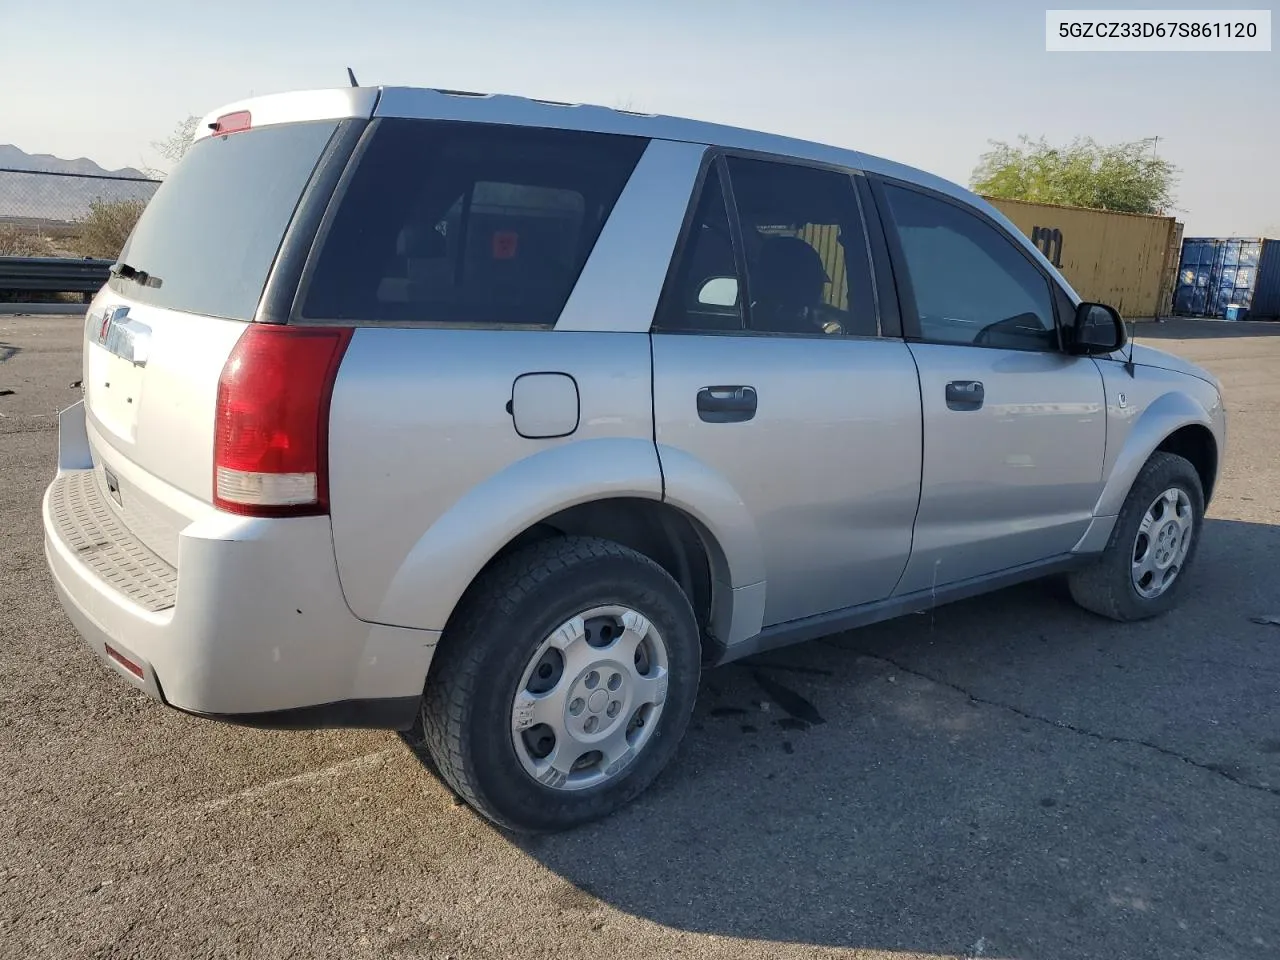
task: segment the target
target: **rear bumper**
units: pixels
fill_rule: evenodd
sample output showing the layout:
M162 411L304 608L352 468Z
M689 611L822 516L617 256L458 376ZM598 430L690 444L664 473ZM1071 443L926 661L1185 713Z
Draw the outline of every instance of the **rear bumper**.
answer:
M439 632L369 624L356 618L346 605L338 580L329 518L258 519L218 514L194 522L180 535L179 560L168 597L153 555L113 523L114 511L82 465L89 459L78 450L64 456L70 444L60 443L60 472L43 496L46 557L60 601L74 625L100 659L139 690L183 711L254 725L293 727L344 726L406 727L412 722ZM108 646L140 669L139 677L107 653ZM80 526L69 533L67 511L73 511Z

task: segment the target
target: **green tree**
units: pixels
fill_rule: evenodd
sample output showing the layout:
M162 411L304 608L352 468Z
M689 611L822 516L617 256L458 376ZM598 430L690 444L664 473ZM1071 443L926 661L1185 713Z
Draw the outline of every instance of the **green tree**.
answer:
M1023 135L1016 146L1000 141L991 141L991 149L982 155L970 178L974 191L990 197L1051 203L1133 213L1162 214L1173 208L1177 169L1173 164L1156 156L1149 140L1103 146L1089 138L1077 138L1065 147L1055 147L1042 138L1034 141Z

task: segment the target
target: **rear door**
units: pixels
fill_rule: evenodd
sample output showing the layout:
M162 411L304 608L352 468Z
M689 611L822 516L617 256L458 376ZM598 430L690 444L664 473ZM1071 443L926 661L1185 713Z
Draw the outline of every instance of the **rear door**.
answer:
M889 182L876 185L876 196L889 233L907 338L919 372L924 414L924 458L921 500L911 559L897 592L908 593L1041 561L1070 551L1088 526L1101 489L1106 430L1103 381L1093 359L1068 355L1061 350L1057 316L1066 298L1032 256L994 223L954 200L909 185Z
M264 126L197 140L152 198L121 254L114 276L93 302L86 319L83 378L87 428L95 466L104 491L133 532L161 557L176 566L179 531L197 516L212 511L213 436L218 377L234 345L256 314L282 241L323 158L350 148L358 121L329 119Z
M858 196L847 173L732 156L709 166L653 329L655 431L660 457L670 458L678 451L736 491L754 520L763 550L767 580L765 625L789 621L889 596L907 562L918 496L921 459L920 395L910 351L894 331L881 329Z

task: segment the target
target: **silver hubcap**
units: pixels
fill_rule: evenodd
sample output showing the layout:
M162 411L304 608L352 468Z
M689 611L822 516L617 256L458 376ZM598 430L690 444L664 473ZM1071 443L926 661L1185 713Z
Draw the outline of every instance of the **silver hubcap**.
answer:
M575 790L596 786L619 775L647 744L661 715L668 686L668 655L660 633L641 613L619 605L591 609L566 621L543 642L528 663L517 689L512 708L512 736L516 754L527 773L542 784L556 789Z
M1144 598L1155 599L1167 591L1182 569L1190 549L1194 530L1194 518L1189 496L1180 488L1170 488L1155 499L1146 512L1135 539L1132 560L1132 581L1137 592Z

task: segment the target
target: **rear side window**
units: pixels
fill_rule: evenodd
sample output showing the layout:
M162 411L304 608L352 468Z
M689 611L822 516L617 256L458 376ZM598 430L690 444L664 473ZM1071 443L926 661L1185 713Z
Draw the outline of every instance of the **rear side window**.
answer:
M789 334L878 336L879 329L871 286L869 258L855 191L850 175L779 162L729 157L727 162L740 223L751 298L749 325L754 331Z
M302 311L306 319L501 325L554 325L607 218L646 145L646 140L593 133L460 123L387 119L378 121L338 206L313 270Z
M741 331L743 327L742 301L729 219L717 166L712 166L707 172L682 258L660 305L654 324L655 329L670 331Z
M734 238L721 184L719 164L709 168L683 249L655 319L655 329L664 331L741 332L819 337L879 335L864 229L855 189L850 175L783 162L729 157L725 162L740 230L742 261L746 268L747 284L741 284L734 249ZM744 304L744 289L751 302Z
M283 236L309 178L337 126L336 120L271 126L223 136L206 137L193 144L150 201L121 254L119 261L150 275L147 285L118 277L111 281L111 288L137 302L188 312L245 321L252 319Z

